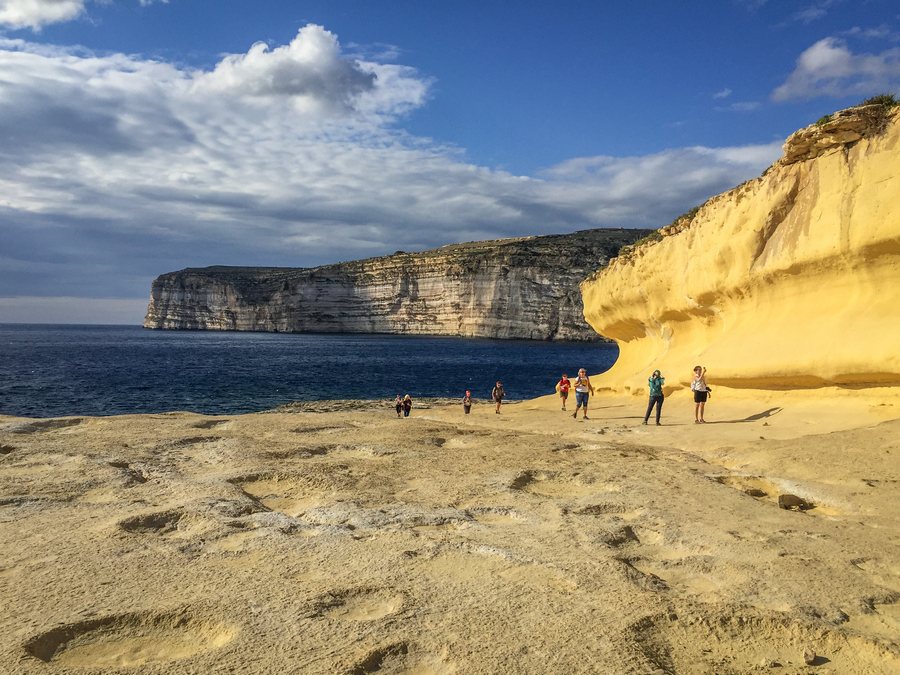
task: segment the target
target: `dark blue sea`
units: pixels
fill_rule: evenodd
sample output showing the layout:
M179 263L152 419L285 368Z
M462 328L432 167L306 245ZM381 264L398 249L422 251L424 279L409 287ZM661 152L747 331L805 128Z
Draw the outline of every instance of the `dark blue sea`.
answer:
M573 377L582 366L591 374L609 370L619 354L615 345L379 335L319 334L282 334L239 332L150 330L135 326L93 326L0 324L0 414L33 417L87 415L94 416L186 410L206 414L233 414L262 411L293 401L393 398L397 393L413 397L461 397L468 388L476 398L489 398L494 382L501 380L510 399L526 399L552 393L562 371Z

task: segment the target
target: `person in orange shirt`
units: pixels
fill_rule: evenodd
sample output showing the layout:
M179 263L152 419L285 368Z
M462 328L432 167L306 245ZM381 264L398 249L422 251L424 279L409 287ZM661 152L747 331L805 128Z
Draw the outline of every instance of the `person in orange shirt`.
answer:
M561 410L566 411L566 403L569 390L571 387L571 383L567 376L567 374L563 373L560 381L558 382L557 387L561 400L562 406Z

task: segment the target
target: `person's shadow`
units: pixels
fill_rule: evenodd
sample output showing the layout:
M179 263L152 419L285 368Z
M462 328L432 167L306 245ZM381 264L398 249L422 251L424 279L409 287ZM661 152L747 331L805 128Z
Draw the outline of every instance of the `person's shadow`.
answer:
M781 412L784 409L781 407L775 407L742 419L732 420L726 420L711 422L707 424L726 424L743 423L757 421L763 419L769 418Z

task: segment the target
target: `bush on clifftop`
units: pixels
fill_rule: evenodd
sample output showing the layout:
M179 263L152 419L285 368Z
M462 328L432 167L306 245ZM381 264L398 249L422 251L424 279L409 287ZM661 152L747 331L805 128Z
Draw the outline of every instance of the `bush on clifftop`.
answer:
M900 101L896 100L893 94L882 94L866 99L859 106L876 105L881 105L888 109L892 108L896 106L900 106Z

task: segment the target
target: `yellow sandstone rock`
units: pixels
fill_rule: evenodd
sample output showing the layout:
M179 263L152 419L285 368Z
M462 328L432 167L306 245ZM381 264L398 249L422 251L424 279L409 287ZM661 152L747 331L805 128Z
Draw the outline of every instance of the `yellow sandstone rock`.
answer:
M621 355L613 368L597 380L602 388L618 392L645 393L648 375L658 367L666 377L670 390L688 386L694 365L706 365L710 384L737 389L878 388L887 395L900 389L900 113L869 105L835 114L828 123L796 132L785 145L785 156L763 175L707 202L691 222L681 222L660 231L661 237L611 261L607 268L582 284L586 320L601 334L617 340Z

